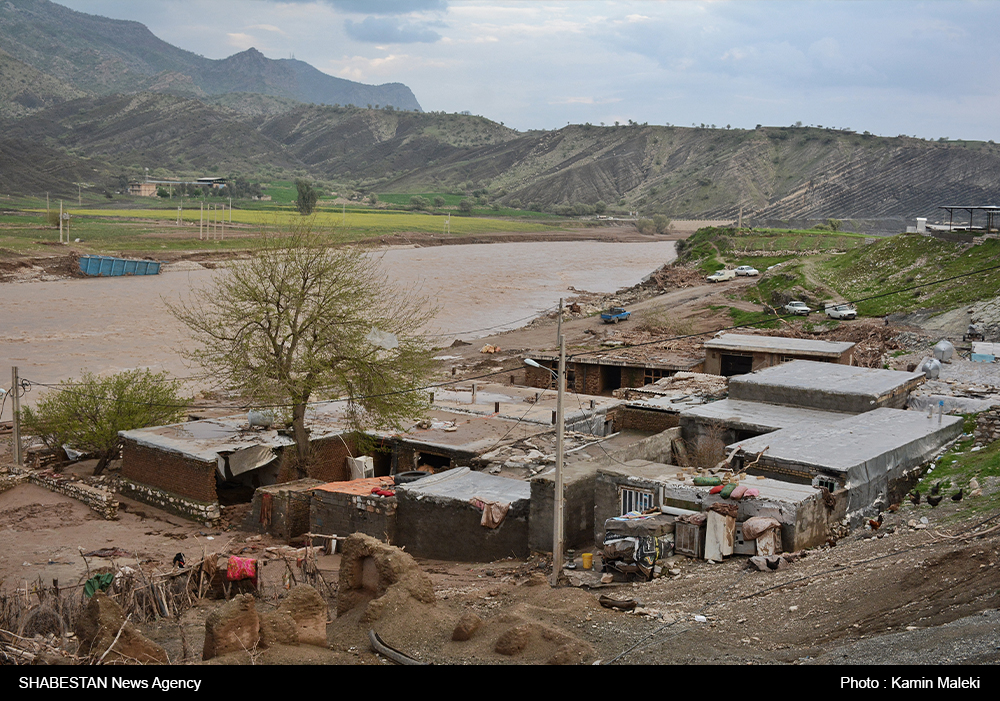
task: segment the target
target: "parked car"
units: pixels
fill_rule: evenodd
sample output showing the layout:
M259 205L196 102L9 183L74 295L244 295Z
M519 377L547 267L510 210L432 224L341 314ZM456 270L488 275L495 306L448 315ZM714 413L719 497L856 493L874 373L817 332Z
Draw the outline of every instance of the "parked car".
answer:
M851 304L840 304L836 305L827 306L825 310L827 316L832 319L855 319L857 316L857 311Z
M800 301L792 301L784 306L785 311L791 314L802 315L808 315L811 311L808 305Z
M736 277L736 271L731 269L721 269L707 276L706 279L709 282L719 282L731 280Z
M617 323L628 319L631 313L620 307L612 307L607 311L602 313L601 317L604 323Z
M753 267L748 265L743 265L745 266L740 266L735 269L735 274L738 276L755 276L759 275L759 271Z

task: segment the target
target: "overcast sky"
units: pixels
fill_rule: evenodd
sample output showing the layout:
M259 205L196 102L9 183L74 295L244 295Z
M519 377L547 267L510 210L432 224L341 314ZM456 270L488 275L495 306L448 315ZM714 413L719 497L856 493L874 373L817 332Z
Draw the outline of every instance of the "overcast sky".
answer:
M296 57L331 75L371 84L402 82L411 88L424 110L471 111L520 130L558 128L569 123L643 122L689 126L693 123L752 128L757 124L786 126L798 122L890 135L907 134L927 138L997 139L1000 109L1000 53L995 50L995 32L1000 23L1000 3L989 0L907 2L836 1L832 2L721 0L706 2L656 1L529 2L445 0L158 0L154 3L113 0L59 0L75 10L143 23L162 40L216 60L253 46L270 58Z

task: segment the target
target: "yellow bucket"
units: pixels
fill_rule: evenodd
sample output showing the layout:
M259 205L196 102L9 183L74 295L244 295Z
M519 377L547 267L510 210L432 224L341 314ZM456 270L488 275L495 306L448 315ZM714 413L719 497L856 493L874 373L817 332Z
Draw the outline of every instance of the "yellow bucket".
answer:
M593 563L593 554L588 552L589 553L582 553L582 563L583 569L588 570L592 569Z

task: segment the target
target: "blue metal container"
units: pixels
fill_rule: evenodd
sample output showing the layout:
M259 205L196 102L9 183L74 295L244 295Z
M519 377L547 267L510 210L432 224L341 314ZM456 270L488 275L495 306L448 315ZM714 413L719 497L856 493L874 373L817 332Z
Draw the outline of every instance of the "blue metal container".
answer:
M154 275L160 273L161 263L154 261L124 259L106 256L81 256L79 260L80 269L85 274L91 276Z

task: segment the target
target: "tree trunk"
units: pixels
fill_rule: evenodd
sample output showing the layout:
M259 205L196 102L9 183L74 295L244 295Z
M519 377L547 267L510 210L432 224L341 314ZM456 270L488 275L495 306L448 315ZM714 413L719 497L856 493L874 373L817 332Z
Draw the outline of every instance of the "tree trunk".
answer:
M115 447L103 453L94 468L93 476L100 476L103 472L108 464L118 452L120 446L116 445Z
M305 421L306 403L297 403L293 405L292 427L297 449L297 456L296 467L300 478L307 477L307 469L311 448L308 431L305 426Z

